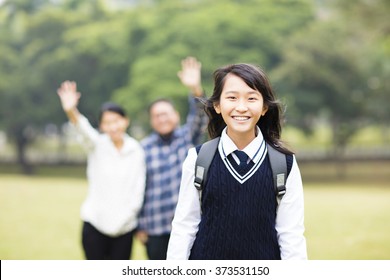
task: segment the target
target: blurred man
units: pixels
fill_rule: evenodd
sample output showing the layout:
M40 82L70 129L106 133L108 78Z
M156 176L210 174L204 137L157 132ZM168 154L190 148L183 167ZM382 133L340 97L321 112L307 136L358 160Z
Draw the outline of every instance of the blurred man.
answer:
M140 215L138 232L137 236L146 246L148 258L154 260L166 259L166 253L171 230L171 224L177 202L182 170L182 164L187 154L188 149L200 143L203 139L203 134L207 121L207 117L204 112L203 105L196 97L203 97L203 91L201 83L201 63L192 57L188 57L182 61L182 69L178 74L179 80L190 90L189 101L189 111L186 123L180 127L180 117L178 112L170 101L166 99L160 99L153 102L149 107L150 123L154 131L149 136L142 140L141 144L145 150L147 171L147 179L144 204Z

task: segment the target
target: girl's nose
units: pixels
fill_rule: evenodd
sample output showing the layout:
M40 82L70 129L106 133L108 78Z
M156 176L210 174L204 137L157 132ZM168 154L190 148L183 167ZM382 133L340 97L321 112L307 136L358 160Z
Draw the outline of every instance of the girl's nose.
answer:
M248 110L248 109L247 105L245 101L239 101L239 102L236 107L236 110L240 112L244 112Z

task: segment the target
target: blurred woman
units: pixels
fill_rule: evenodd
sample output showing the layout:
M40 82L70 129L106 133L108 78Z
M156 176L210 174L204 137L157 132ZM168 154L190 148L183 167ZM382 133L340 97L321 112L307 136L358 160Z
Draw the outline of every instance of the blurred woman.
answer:
M146 171L144 153L140 144L126 133L130 121L122 107L112 103L106 103L102 105L99 117L99 131L93 128L85 116L80 113L77 108L81 94L77 90L77 84L72 81L64 81L57 91L63 109L70 121L76 128L80 137L81 143L88 151L87 173L88 185L88 193L81 209L81 219L83 220L82 243L86 258L95 260L108 259L119 259L128 260L131 255L133 235L137 226L137 217L142 205L145 187L145 177Z

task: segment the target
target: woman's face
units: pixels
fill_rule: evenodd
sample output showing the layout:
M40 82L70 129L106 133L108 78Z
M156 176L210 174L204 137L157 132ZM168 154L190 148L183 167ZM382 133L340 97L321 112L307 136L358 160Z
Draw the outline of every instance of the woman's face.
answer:
M258 91L251 88L239 77L232 74L228 74L225 79L225 83L222 90L219 103L214 105L216 112L221 115L227 126L227 133L231 139L244 139L251 140L255 138L255 127L261 116L265 114L267 110L266 106L264 106L262 94Z
M102 115L100 123L100 130L104 133L108 134L111 139L114 143L123 139L123 135L126 131L129 125L129 119L120 115L120 114L113 112L109 111L105 111Z

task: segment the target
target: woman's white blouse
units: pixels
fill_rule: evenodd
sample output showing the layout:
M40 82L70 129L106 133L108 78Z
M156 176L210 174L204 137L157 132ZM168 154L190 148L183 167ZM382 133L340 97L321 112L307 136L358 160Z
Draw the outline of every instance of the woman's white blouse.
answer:
M87 196L81 208L81 216L82 220L90 223L101 232L110 236L118 236L128 232L136 228L137 224L137 217L143 202L145 187L146 171L143 147L134 139L125 133L124 138L124 144L120 151L116 148L108 135L100 133L92 127L88 121L84 116L80 116L78 123L76 127L79 133L80 141L88 151L87 176L89 186Z

